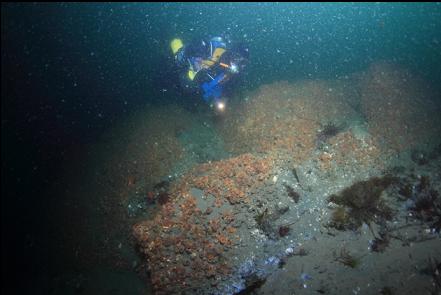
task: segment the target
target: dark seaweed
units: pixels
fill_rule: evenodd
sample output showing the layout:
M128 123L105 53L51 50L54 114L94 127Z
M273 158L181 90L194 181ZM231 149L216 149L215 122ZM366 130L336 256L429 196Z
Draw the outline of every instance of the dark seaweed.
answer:
M154 185L153 189L157 191L165 191L169 189L170 183L168 180L164 180Z
M431 228L432 228L439 233L441 228L441 201L439 197L439 193L432 187L429 176L421 176L419 182L412 191L411 198L409 198L413 201L413 205L408 209L413 212L415 217L425 222L429 223Z
M335 260L347 266L352 268L356 268L359 265L360 261L349 253L349 252L346 248L342 248L340 252L340 255Z
M260 288L266 282L266 278L261 278L256 274L254 274L246 278L245 282L246 288L239 292L240 293L235 293L239 295L254 294L256 290Z
M387 287L383 287L380 291L380 294L383 295L393 295L393 292L391 288L386 286Z
M160 192L158 196L158 203L161 205L163 205L169 202L170 198L170 195L168 193L164 192Z
M431 294L440 294L441 290L441 263L436 260L438 259L433 258L429 258L428 260L428 264L425 268L421 270L421 274L432 276L432 284L433 288L434 289L430 290Z
M255 216L255 220L259 229L263 231L265 235L266 235L270 238L275 238L276 233L274 232L278 229L274 229L271 223L274 218L273 214L271 214L267 207L263 212L262 212Z
M327 124L323 126L321 130L317 133L316 138L316 142L318 146L324 143L344 130L345 126L345 124L343 123L339 125L333 122L328 122Z
M333 221L329 225L340 230L353 229L358 229L363 223L363 222L369 225L372 222L381 223L385 220L389 220L393 217L394 213L391 208L389 208L381 198L381 193L389 186L397 181L397 178L389 176L382 177L374 177L366 181L360 181L345 189L338 194L331 195L328 200L341 206L334 210ZM344 207L348 207L347 211Z
M296 202L294 203L298 203L300 199L300 197L299 193L298 193L290 186L286 184L284 184L284 185L289 196L291 198Z
M292 172L297 182L300 184L300 181L298 176L297 171L294 167L292 170Z
M279 233L280 237L284 237L289 234L290 228L289 226L283 226L283 225L279 227Z
M389 245L390 239L389 235L385 232L385 233L380 234L380 237L376 237L373 241L371 246L371 250L375 252L384 252L388 245Z

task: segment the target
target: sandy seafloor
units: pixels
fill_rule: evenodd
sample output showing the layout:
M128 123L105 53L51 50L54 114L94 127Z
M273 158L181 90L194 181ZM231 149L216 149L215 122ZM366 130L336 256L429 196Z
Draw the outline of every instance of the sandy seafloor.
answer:
M244 97L232 98L229 114L211 114L204 111L191 112L178 105L151 107L141 110L117 130L110 132L75 165L84 172L72 194L79 196L74 204L64 204L80 224L63 227L62 245L70 245L62 250L72 257L72 272L61 272L52 279L53 294L269 294L440 294L441 241L440 237L441 189L441 166L439 108L433 102L441 98L426 86L424 81L398 65L381 62L353 76L330 81L313 80L309 81L279 82L263 86ZM351 192L356 208L367 214L359 224L347 216L337 229L333 215L339 206L328 198L357 183L387 176L394 177L393 181ZM334 133L322 134L327 125L338 127ZM376 210L385 206L392 212L386 217ZM380 203L363 199L378 194ZM355 210L345 206L345 215ZM352 266L344 257L354 258Z

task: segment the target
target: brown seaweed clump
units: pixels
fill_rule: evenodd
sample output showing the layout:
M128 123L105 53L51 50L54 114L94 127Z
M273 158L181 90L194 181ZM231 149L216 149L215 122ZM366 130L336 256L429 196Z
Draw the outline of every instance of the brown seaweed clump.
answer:
M360 260L352 255L350 253L347 249L343 247L340 252L339 256L337 256L335 260L351 268L355 268L360 264Z
M428 176L421 176L418 183L415 185L408 183L403 184L401 189L399 193L408 199L410 205L408 209L411 211L416 218L421 220L426 223L435 231L439 233L441 228L441 200L438 191L434 189Z
M372 222L380 223L385 220L390 220L394 214L393 211L385 202L381 197L383 191L397 180L393 177L389 176L384 176L382 177L374 177L366 181L360 181L345 189L341 193L332 195L328 199L329 201L339 205L334 211L329 225L339 230L353 229L354 230L359 228L364 223L369 224Z
M340 207L335 208L333 212L332 211L331 222L331 226L339 230L344 230L347 225L349 218L349 210L342 206L338 206Z

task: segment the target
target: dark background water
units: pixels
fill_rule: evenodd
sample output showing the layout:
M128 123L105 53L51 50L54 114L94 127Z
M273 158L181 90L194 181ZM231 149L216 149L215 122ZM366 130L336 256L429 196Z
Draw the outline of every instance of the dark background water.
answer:
M56 255L50 252L51 239L48 224L55 222L50 204L54 197L48 193L48 187L59 180L59 175L72 151L84 152L84 146L95 142L99 136L125 118L138 108L147 104L166 104L174 101L185 106L199 99L182 93L179 89L169 47L170 39L180 36L184 41L203 36L223 35L249 45L251 62L243 76L242 90L251 90L263 84L279 80L293 80L307 78L335 78L365 69L371 62L383 59L394 61L410 68L436 85L441 83L441 5L437 3L418 4L414 3L362 4L278 3L251 4L247 3L183 4L178 3L96 4L64 4L2 4L1 15L2 85L2 278L11 283L1 287L19 290L35 272L49 272ZM22 284L14 284L18 279Z

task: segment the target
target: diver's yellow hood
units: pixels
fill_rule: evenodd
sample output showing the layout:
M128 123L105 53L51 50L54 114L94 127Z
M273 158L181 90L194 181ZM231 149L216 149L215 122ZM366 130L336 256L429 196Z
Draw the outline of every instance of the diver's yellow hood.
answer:
M171 41L170 46L172 50L173 54L176 54L177 53L179 49L183 47L183 43L181 39L176 38Z

